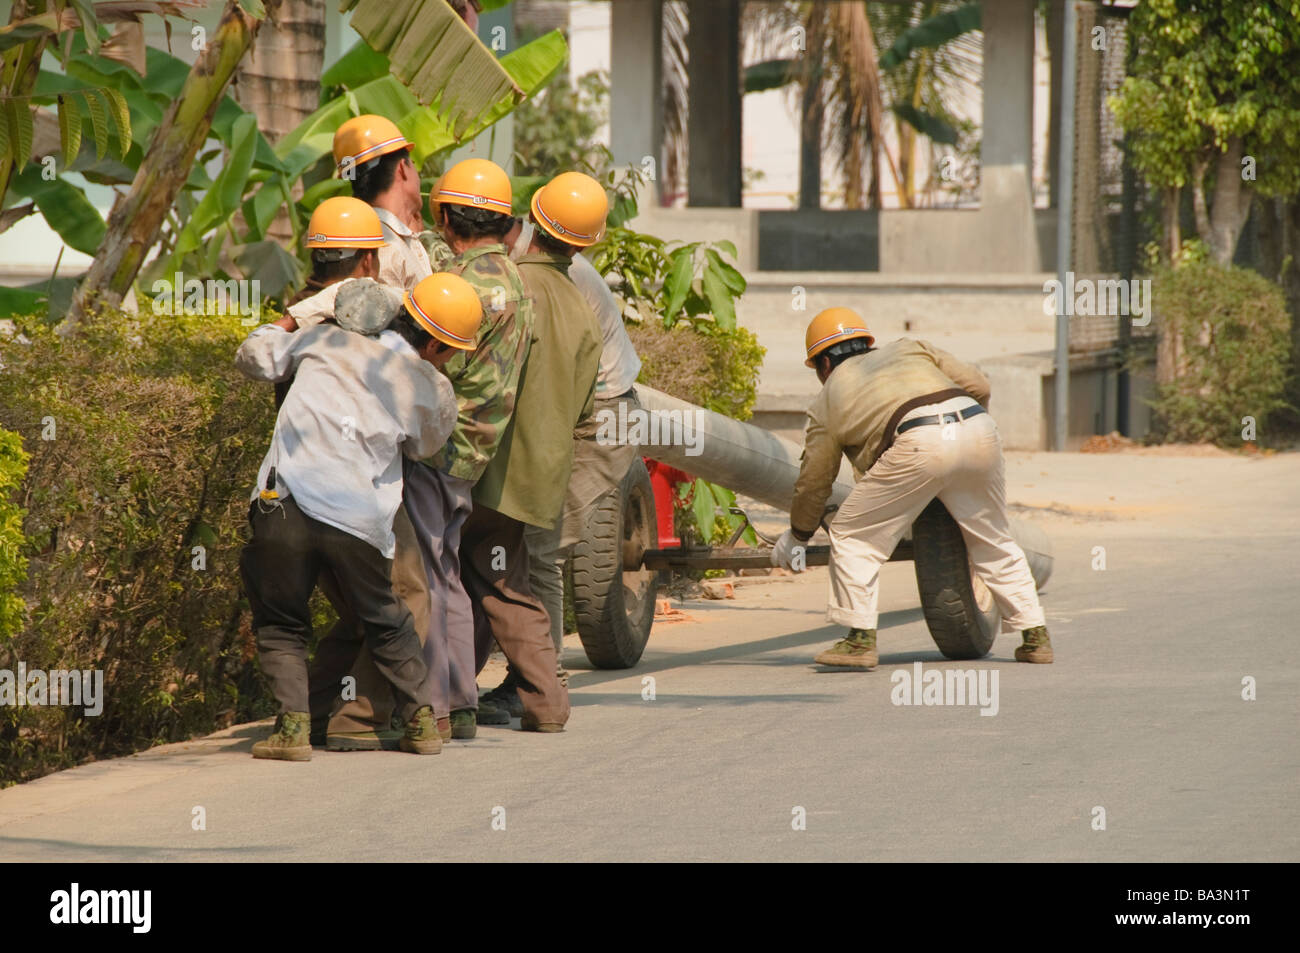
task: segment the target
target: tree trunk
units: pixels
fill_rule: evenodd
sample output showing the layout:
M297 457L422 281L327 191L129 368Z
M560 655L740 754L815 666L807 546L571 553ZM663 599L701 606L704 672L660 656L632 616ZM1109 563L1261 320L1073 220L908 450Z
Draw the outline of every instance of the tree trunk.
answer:
M252 52L240 66L235 83L236 96L241 105L256 116L259 128L272 146L319 107L324 56L326 0L282 0L276 17L261 28ZM267 231L267 237L283 243L292 242L293 231L286 211L281 211ZM295 182L294 197L301 198L301 182Z
M1249 215L1253 194L1243 182L1242 173L1243 146L1239 137L1233 137L1228 140L1226 149L1215 158L1215 185L1212 205L1207 210L1205 194L1205 176L1209 166L1209 160L1200 161L1194 166L1193 201L1199 236L1209 245L1213 259L1221 265L1231 264L1243 228Z
M7 50L3 58L3 80L0 84L0 92L9 97L23 97L31 93L39 72L41 60L50 35L46 34ZM49 5L45 0L30 3L18 0L13 4L9 23L46 12ZM12 158L0 159L0 201L1 205L14 175L20 167ZM31 109L30 104L20 103L19 108ZM66 161L73 161L70 156Z
M1180 206L1181 202L1181 189L1177 186L1167 186L1162 189L1162 206L1161 210L1162 226L1162 241L1161 256L1164 263L1170 265L1177 261L1181 246Z
M212 119L243 56L247 52L262 22L245 14L234 0L228 0L219 25L193 66L177 99L173 102L158 127L126 197L110 215L105 238L75 296L61 332L73 332L91 307L102 305L117 307L132 285L147 254L157 240L166 215L187 178L197 154L210 129ZM269 16L275 13L281 0L264 0Z
M821 172L823 107L820 72L806 78L803 85L800 133L800 154L799 209L821 209Z

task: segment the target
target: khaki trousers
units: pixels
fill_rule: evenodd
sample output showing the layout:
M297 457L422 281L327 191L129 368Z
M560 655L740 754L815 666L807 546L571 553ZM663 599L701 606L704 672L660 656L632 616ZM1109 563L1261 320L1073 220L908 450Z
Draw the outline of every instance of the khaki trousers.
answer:
M391 685L382 676L361 641L361 628L339 593L338 583L327 570L320 577L320 585L339 616L339 621L319 643L310 671L310 709L313 719L331 716L327 731L346 732L389 729L396 703ZM415 532L405 506L398 507L394 520L396 546L391 575L394 594L411 613L415 632L423 649L429 629L432 607L426 574ZM427 674L418 696L421 704L431 704L431 681ZM349 674L356 680L354 686L345 686L343 679Z
M1000 436L993 418L986 413L954 424L920 426L897 435L893 444L858 482L828 525L831 542L829 622L854 628L875 629L878 623L878 573L908 528L932 498L941 500L961 529L972 566L996 601L1006 630L1021 630L1044 624L1044 617L1024 553L1011 537L1005 507L1005 477ZM963 397L912 410L903 420L961 409L973 402Z
M632 391L618 397L596 400L592 416L574 431L574 461L560 522L552 529L527 525L525 533L530 559L530 585L533 593L541 599L549 615L551 637L558 654L562 654L564 627L564 567L569 559L573 545L585 535L587 524L598 506L608 494L617 490L637 455L638 446L598 440L602 414L612 414L614 419L630 418L642 408ZM620 404L628 408L619 417Z
M476 671L482 671L495 639L517 675L517 690L525 712L541 723L566 724L570 713L569 694L557 677L557 655L550 636L550 619L540 600L532 594L529 582L529 558L524 536L524 523L476 503L462 530L460 556L462 580L473 606Z

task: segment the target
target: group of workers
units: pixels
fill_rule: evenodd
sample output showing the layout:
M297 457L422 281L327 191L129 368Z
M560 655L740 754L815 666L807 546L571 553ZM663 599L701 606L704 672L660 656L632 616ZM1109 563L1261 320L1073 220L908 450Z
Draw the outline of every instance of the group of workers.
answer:
M314 748L437 753L447 740L473 738L480 723L549 733L563 730L571 710L562 660L564 562L603 497L616 491L637 453L636 446L596 437L600 410L622 419L639 410L633 386L641 366L606 281L580 252L600 240L609 207L602 185L580 172L562 173L534 192L526 218L515 218L510 177L488 159L468 159L451 166L428 195L433 229L424 228L419 170L411 160L412 144L384 116L364 115L345 121L334 137L333 159L353 194L325 199L312 214L306 237L313 269L305 291L289 303L282 318L254 329L237 351L236 364L250 378L276 384L277 418L250 503L251 539L240 558L262 669L280 709L274 731L252 749L255 758L306 761ZM773 563L799 569L796 551L818 528L842 452L849 455L861 479L831 522L831 622L850 627L848 636L816 659L823 664L875 668L876 573L912 520L936 494L962 527L973 564L1009 620L1026 633L1018 660L1051 662L1051 648L1024 555L1008 535L997 429L985 412L988 384L978 370L923 342L904 339L879 349L859 316L843 308L819 313L808 330L808 361L825 385L809 416L807 445L788 530L773 551ZM308 663L312 594L319 585L339 616ZM481 696L476 682L495 643L509 662L504 682Z

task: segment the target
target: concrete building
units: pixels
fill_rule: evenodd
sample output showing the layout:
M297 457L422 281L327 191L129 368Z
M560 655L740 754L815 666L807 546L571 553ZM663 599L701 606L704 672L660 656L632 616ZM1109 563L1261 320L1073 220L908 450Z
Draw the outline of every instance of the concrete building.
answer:
M1046 24L1036 23L1035 0L982 0L983 48L981 170L978 206L964 209L757 209L742 199L746 142L798 139L792 120L771 114L753 118L741 90L741 0L688 0L692 50L707 52L690 65L689 182L686 208L667 207L648 194L635 227L671 240L731 240L739 250L739 265L751 285L738 307L739 318L767 348L755 418L779 430L796 426L819 384L802 364L803 327L818 309L835 304L857 308L882 338L915 334L980 364L993 380L993 407L1009 447L1045 449L1052 410L1054 315L1044 312L1044 284L1056 275L1057 210L1048 200L1044 171L1056 168L1047 128L1058 128L1059 67L1046 56ZM601 64L583 45L598 42L591 8L608 7L608 61L611 72L610 146L618 163L642 164L647 155L662 163L663 122L662 0L611 0L571 5L585 26L574 42L574 64ZM1112 339L1081 323L1072 343L1069 445L1116 428L1115 380L1120 370ZM1149 383L1135 381L1131 434L1145 433L1148 417L1141 399ZM1053 17L1052 49L1060 50L1059 16ZM757 120L761 128L749 138L745 124Z

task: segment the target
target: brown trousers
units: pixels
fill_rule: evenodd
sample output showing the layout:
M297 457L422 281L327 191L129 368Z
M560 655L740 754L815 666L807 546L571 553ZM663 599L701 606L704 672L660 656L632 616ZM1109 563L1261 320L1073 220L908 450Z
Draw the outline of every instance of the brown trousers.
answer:
M359 637L361 632L358 623L339 594L337 584L329 572L322 572L320 586L339 615L339 621L319 643L309 674L311 715L314 720L331 715L327 730L333 733L390 729L396 702L392 688L379 672ZM410 612L422 647L428 635L432 608L427 577L413 526L403 505L398 508L394 520L396 546L392 569L393 592ZM431 704L431 687L427 677L418 696L421 704ZM344 677L350 674L355 680L355 698L350 690L345 694Z
M462 530L460 554L462 580L473 605L473 615L476 669L480 672L485 665L494 639L501 648L517 676L517 690L526 714L542 723L566 724L570 713L568 693L557 677L557 656L550 634L550 618L543 604L531 591L529 580L530 561L524 535L526 524L477 503Z

